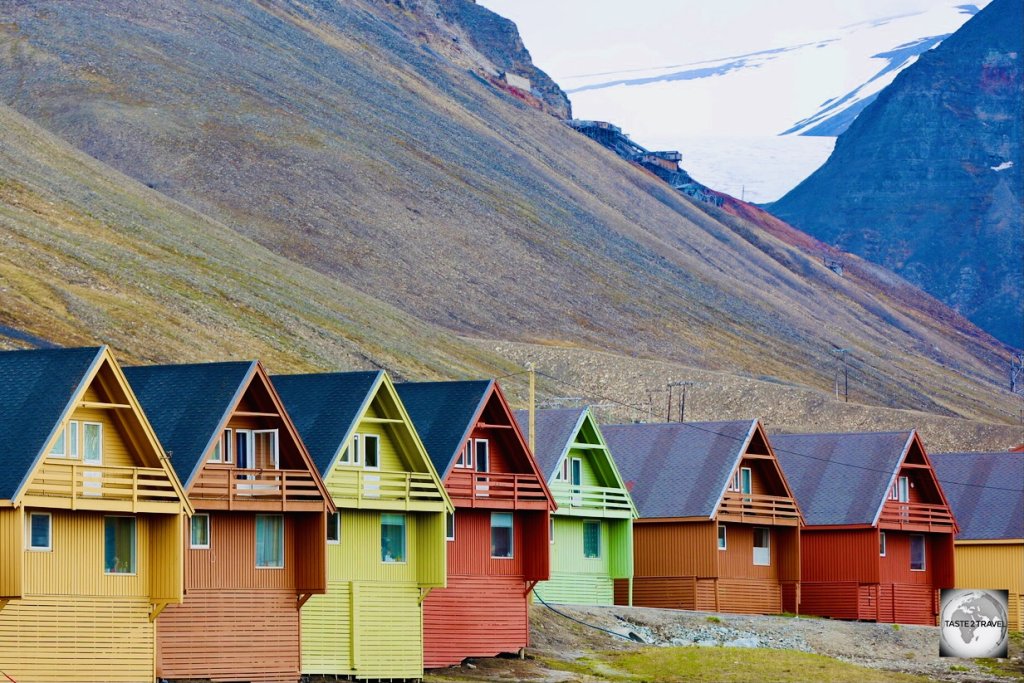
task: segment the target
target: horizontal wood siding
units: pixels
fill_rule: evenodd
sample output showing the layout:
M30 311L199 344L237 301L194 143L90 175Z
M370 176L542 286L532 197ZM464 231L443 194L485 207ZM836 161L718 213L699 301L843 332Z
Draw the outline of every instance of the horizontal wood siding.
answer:
M558 572L552 572L551 580L538 583L534 591L545 601L551 603L610 606L614 604L614 591L612 578L606 575L592 575Z
M149 619L150 607L147 599L140 597L88 596L56 596L34 596L9 602L0 612L0 670L20 683L92 682L98 681L135 683L154 680L154 628Z
M158 677L176 679L200 678L216 681L296 681L300 674L299 613L295 592L285 589L236 589L190 590L183 604L168 606L157 619Z
M422 613L419 601L419 588L414 584L382 584L366 583L358 585L356 609L356 642L354 675L358 678L421 678L423 673L423 638Z
M0 508L0 599L22 596L24 591L23 576L25 535L25 527L24 508Z
M879 538L877 529L835 530L816 530L804 528L801 533L800 546L801 568L801 581L819 583L834 582L877 583L879 579Z
M852 620L860 618L859 597L859 585L855 582L804 582L800 585L801 593L800 612L804 614Z
M766 614L777 614L782 612L782 597L781 588L777 580L771 579L729 578L723 578L718 581L718 595L719 605L717 611L733 613Z
M691 610L696 609L697 579L692 577L635 577L633 584L633 605L636 606ZM626 580L616 580L616 587L617 604L625 604L625 600L618 602L623 596Z
M714 521L701 522L639 522L633 525L634 559L634 572L636 577L665 577L688 576L715 577L717 570L717 528Z
M467 657L484 657L516 651L528 645L529 635L527 612L526 586L520 578L503 576L450 576L447 588L433 590L424 602L424 662L427 669L457 664Z
M1005 590L1009 592L1009 605L1011 630L1024 631L1024 616L1021 612L1021 601L1024 594L1024 542L1009 544L956 544L955 549L956 572L955 587Z
M801 589L800 583L795 581L783 581L780 586L782 594L782 611L792 614L800 614Z
M353 603L352 598L352 583L345 581L329 581L326 595L313 595L301 609L302 669L303 674L325 674L350 675L354 673L352 652L354 644L352 638Z

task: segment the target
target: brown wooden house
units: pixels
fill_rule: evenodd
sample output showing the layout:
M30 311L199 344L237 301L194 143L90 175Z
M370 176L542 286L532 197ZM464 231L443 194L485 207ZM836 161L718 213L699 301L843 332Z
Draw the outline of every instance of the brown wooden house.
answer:
M260 362L256 361L126 368L127 375L196 511L185 527L185 602L166 608L157 620L157 676L166 679L209 679L215 681L299 680L300 672L300 607L312 595L326 591L326 515L335 511L319 475Z
M804 513L806 523L802 533L801 612L834 618L935 625L938 612L938 589L954 587L954 536L958 527L917 431L884 433L797 434L772 436L779 458Z
M759 420L727 422L637 424L602 426L602 431L641 516L634 523L634 578L631 596L625 580L616 581L616 604L742 613L776 613L796 610L799 600L801 515Z

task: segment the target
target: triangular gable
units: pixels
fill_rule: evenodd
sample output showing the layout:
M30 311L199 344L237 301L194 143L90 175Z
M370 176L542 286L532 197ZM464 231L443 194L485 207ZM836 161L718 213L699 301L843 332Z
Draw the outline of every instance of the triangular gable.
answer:
M785 496L793 500L802 523L803 517L799 505L772 447L762 424L759 419L755 419L753 422L726 480L722 486L721 493L715 508L715 514L717 514L728 488L729 481L745 459L750 456L769 456L756 458L762 462L768 464L767 469L776 479L774 483L782 488Z
M121 427L120 436L128 441L131 446L130 451L141 459L137 466L160 469L166 474L187 514L193 513L181 483L170 464L126 377L107 346L95 349L95 356L61 413L58 419L52 426L48 437L36 453L31 469L27 472L12 501L15 506L19 504L29 482L43 462L48 451L59 430L78 408L99 408L112 411L112 420Z
M932 493L938 496L938 501L930 503L941 505L952 511L935 471L918 432L915 428L910 433L902 452L889 478L888 484L873 520L872 526L877 526L887 499L887 494L892 488L905 464L924 465L916 470L922 473L933 489ZM954 516L953 523L955 532L959 530Z
M598 424L588 406L582 414L572 439L568 444L561 458L566 458L571 449L582 443L598 447L588 449L592 464L601 474L603 478L602 484L607 487L621 489L626 495L634 518L638 518L639 514L620 472L614 458L605 441Z

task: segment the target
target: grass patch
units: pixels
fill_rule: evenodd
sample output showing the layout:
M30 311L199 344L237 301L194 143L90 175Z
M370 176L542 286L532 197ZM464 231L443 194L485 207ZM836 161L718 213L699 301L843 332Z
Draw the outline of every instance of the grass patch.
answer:
M802 683L808 681L827 683L858 683L867 680L883 683L924 683L930 679L914 675L870 669L819 655L786 650L686 647L642 648L626 652L605 652L570 662L550 661L545 662L553 668L585 676L591 676L619 682L663 681L667 683L743 683L756 680L767 683Z
M720 624L722 623L722 619L716 616L708 616L706 619L707 622L715 624Z
M892 625L892 629L895 631L900 631L901 629L901 625L897 623L893 623Z

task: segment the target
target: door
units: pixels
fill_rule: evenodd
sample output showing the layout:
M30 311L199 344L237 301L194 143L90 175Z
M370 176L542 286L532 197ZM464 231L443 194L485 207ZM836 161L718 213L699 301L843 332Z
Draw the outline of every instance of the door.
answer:
M487 497L489 494L489 478L478 473L484 473L489 472L489 443L487 439L475 439L474 443L475 453L475 461L477 474L475 478L476 482L476 495L479 497Z
M82 436L83 440L82 449L83 464L102 466L102 424L86 422L82 424ZM83 475L83 496L102 496L102 472L98 470L84 470Z

